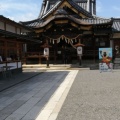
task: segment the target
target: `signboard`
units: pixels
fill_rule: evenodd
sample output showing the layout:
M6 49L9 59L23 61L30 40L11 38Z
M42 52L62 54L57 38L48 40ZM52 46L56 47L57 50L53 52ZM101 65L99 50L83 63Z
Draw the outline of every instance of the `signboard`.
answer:
M45 56L49 56L49 48L44 48L44 54Z
M82 47L78 46L80 47L77 47L77 53L78 55L82 55Z
M104 71L112 71L113 67L112 58L112 48L99 48L99 68L101 72Z

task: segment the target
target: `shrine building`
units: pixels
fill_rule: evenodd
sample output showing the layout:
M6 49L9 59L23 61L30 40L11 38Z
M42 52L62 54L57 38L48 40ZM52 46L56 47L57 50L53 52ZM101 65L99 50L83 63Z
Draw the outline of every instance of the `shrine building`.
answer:
M46 59L43 53L43 49L42 45L46 44L50 46L49 51L49 60L51 64L64 64L64 55L67 54L67 64L75 64L78 60L77 52L75 45L79 43L84 45L83 48L83 53L82 57L83 61L93 61L93 64L98 62L98 49L101 48L109 48L109 47L113 48L113 57L115 57L114 51L116 45L120 46L120 18L110 18L108 19L100 17L96 15L96 0L43 0L41 9L37 19L29 21L22 21L18 23L15 22L2 16L0 20L0 55L5 57L9 57L12 55L17 55L21 61L25 64L41 64L46 63ZM19 59L16 56L17 60Z

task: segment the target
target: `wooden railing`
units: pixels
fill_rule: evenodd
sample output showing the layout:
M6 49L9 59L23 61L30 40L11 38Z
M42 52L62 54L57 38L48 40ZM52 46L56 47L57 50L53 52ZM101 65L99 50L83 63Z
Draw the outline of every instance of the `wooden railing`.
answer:
M18 60L13 60L9 61L4 61L0 62L0 68L4 66L6 67L11 66L11 69L17 69L22 68L22 62Z

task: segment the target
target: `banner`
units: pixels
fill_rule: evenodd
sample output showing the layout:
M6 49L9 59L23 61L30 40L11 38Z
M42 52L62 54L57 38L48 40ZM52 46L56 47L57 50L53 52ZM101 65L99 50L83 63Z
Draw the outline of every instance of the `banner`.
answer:
M99 48L99 69L101 72L104 71L112 71L113 67L112 58L113 54L112 56L112 48Z

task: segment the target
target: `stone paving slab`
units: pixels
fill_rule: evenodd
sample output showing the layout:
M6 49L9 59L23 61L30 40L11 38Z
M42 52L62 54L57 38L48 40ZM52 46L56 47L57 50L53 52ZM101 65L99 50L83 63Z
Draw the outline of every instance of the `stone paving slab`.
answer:
M39 118L42 112L43 114L45 113L41 111L46 111L45 114L47 120L49 117L56 105L57 104L59 103L59 99L61 98L62 94L67 87L70 81L74 79L73 76L75 77L77 73L77 71L63 70L56 70L52 71L50 70L36 76L35 76L28 80L7 89L1 92L0 93L0 120L37 120L38 116ZM57 90L57 94L56 92Z
M42 71L40 72L35 72L31 71L33 72L27 72L17 73L15 76L15 74L11 77L8 76L7 78L0 77L0 92L8 88L20 83L21 82L22 82L31 78L41 73L42 73Z

